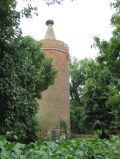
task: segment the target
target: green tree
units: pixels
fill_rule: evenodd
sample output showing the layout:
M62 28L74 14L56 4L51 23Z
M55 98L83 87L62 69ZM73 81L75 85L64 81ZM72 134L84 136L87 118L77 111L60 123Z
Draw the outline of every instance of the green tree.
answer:
M71 84L70 82L71 88L71 123L72 131L75 133L90 133L94 131L95 130L102 130L103 134L104 134L106 130L119 129L119 119L118 121L119 116L118 112L119 98L119 91L114 82L115 80L114 76L113 75L110 71L108 67L100 63L99 61L95 60L88 59L84 59L79 61L75 60L72 63L70 68L71 76ZM116 107L117 109L114 108Z
M103 68L98 62L98 65L94 66L94 71L96 72L96 76L91 77L86 80L85 82L83 94L85 111L84 122L88 129L95 130L102 130L102 133L105 133L106 130L110 130L112 123L115 119L114 113L112 110L112 109L108 103L109 98L111 98L109 95L111 91L110 88L110 87L114 88L114 85L111 84L112 76L112 75L106 67Z
M105 68L106 66L109 71L112 77L110 83L111 83L109 86L109 92L108 94L109 98L107 102L107 106L108 104L112 109L114 113L115 115L116 113L116 119L113 123L114 127L114 129L116 128L120 129L120 1L118 0L115 1L117 2L111 4L115 8L115 12L113 15L111 19L111 24L114 28L112 37L108 40L109 41L101 40L97 37L95 37L95 44L99 50L99 54L98 55L97 60L100 64L101 66Z
M53 83L56 72L52 65L51 59L47 58L43 52L40 43L36 41L30 37L22 37L21 29L19 27L21 15L25 15L25 16L29 17L33 8L29 6L28 9L21 12L16 11L16 1L12 0L6 1L0 1L0 75L1 73L0 80L0 134L4 134L8 131L13 132L15 136L14 140L18 140L22 142L27 142L34 141L37 137L36 131L37 127L35 117L38 109L36 99L41 97L41 92L46 89Z
M92 77L95 76L94 63L94 61L90 59L88 60L89 59L80 60L80 61L74 58L74 59L71 60L70 71L71 78L70 79L70 86L71 108L71 128L73 133L90 133L90 129L87 129L83 121L84 119L85 108L84 105L83 90L85 83L87 79Z
M112 4L116 10L116 13L112 16L111 21L112 26L114 27L113 36L108 41L102 40L101 40L97 37L95 37L95 46L99 48L99 53L97 57L94 61L85 62L85 65L82 65L81 61L79 67L79 62L76 63L78 64L74 64L73 74L71 74L72 77L71 84L73 88L71 88L72 93L71 95L71 99L72 101L76 100L80 104L82 100L82 104L84 108L84 123L88 129L94 130L101 129L104 136L106 130L120 130L120 1L116 0L116 1L117 2ZM81 84L80 80L84 80Z
M111 108L115 115L116 113L116 120L114 120L113 125L113 129L120 129L120 52L120 38L119 34L114 35L114 34L117 30L116 28L114 33L114 31L113 30L113 35L110 39L109 41L102 40L102 41L97 37L95 37L95 41L96 45L97 46L99 50L99 54L98 55L97 60L101 66L103 68L107 68L108 71L111 76L108 80L110 83L108 88L109 92L107 95L108 95L108 100L106 104L110 106Z

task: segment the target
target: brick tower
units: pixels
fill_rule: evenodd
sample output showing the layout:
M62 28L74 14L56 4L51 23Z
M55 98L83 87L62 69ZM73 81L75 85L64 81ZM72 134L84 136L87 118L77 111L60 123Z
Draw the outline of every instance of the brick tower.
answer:
M59 129L60 127L60 122L61 120L65 120L67 124L68 130L69 132L70 128L70 117L69 98L69 65L69 49L67 45L63 42L58 40L56 40L53 28L54 21L52 20L48 20L47 19L46 24L48 27L44 40L40 40L43 45L43 49L45 53L47 56L52 58L53 60L53 64L54 66L57 70L58 71L57 76L55 80L55 83L42 93L42 99L39 100L39 110L38 114L40 119L40 125L42 136L47 136L49 130L52 129Z

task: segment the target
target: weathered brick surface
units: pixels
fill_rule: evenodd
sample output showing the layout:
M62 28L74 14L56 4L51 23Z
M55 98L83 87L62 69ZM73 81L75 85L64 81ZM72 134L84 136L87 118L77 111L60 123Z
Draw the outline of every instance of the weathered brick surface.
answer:
M55 40L46 40L46 39L41 41L43 45L43 48L47 56L51 57L53 59L53 63L56 68L57 68L58 72L54 85L50 86L47 90L43 92L41 101L40 99L39 102L39 114L38 112L40 123L40 127L42 131L42 136L46 136L47 134L48 129L50 129L54 128L59 129L60 121L61 119L65 119L67 123L68 129L69 131L70 129L70 117L69 98L69 71L68 67L69 63L69 49L67 45L61 41Z

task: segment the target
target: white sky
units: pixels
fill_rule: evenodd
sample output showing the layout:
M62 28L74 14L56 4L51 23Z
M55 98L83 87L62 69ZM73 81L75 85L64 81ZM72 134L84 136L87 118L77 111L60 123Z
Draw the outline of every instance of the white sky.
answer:
M82 59L86 57L90 58L94 58L97 54L97 50L93 49L91 49L91 45L93 44L93 37L95 36L99 36L103 39L109 39L111 35L111 31L112 31L110 24L110 19L114 11L110 6L110 2L115 0L74 0L72 3L71 0L65 0L63 4L61 5L57 5L47 6L44 1L40 0L34 0L34 6L38 6L38 10L39 16L37 17L34 16L33 19L29 20L23 19L21 23L21 26L23 30L23 35L30 35L34 38L38 40L43 39L45 35L47 28L45 24L46 20L51 19L55 20L54 21L54 29L56 37L56 39L64 41L65 43L69 45L70 53L70 55L76 57L80 59ZM18 5L20 6L24 6L22 1L22 3Z

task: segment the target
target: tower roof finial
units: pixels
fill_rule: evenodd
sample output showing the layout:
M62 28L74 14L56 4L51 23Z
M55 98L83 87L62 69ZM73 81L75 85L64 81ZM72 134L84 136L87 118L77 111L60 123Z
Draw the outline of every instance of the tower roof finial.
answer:
M54 21L50 19L46 21L46 25L50 25L48 24L54 25Z
M56 40L53 28L54 21L49 19L49 20L46 21L46 24L48 27L45 37L45 39Z

